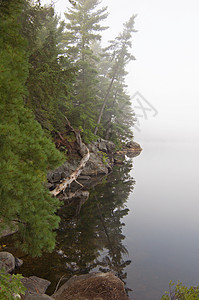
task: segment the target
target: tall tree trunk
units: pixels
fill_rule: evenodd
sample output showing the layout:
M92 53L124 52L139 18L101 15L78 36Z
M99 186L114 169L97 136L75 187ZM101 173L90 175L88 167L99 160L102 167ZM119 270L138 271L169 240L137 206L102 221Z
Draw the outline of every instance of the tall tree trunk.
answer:
M97 126L95 127L94 134L96 135L98 131L98 126L101 122L101 119L105 109L108 99L109 95L115 79L116 71L114 75L115 76L113 76L108 88L105 96L104 99L99 115L97 123Z

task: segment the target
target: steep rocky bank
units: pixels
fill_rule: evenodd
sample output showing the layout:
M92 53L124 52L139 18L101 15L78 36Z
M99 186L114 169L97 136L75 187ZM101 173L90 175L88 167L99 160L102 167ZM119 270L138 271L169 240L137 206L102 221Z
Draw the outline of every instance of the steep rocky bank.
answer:
M124 146L122 150L118 151L115 150L115 144L109 140L97 139L99 140L87 146L90 152L90 157L77 180L86 183L86 181L91 181L91 179L96 180L96 176L107 175L112 169L114 164L118 163L118 159L121 163L125 155L130 156L135 156L139 155L142 150L141 146L137 143L133 142L129 142ZM64 164L55 170L49 172L47 177L48 181L48 185L49 189L53 189L57 184L67 177L73 172L77 169L81 157L70 155ZM75 188L73 183L72 189Z

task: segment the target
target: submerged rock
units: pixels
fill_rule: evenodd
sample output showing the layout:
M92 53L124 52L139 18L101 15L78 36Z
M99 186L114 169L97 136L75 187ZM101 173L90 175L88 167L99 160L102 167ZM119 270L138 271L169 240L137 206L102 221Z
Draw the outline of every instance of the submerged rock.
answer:
M72 300L127 300L129 299L125 292L124 283L117 277L112 273L108 273L96 272L88 274L85 275L75 276L68 280L64 285L59 288L57 292L52 295L51 297L56 300L65 300L63 299Z

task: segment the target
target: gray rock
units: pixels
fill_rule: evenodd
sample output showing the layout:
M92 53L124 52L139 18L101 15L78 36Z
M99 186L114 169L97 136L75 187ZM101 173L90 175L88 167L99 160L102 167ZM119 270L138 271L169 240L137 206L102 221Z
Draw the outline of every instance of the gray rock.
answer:
M18 268L22 266L23 264L23 260L19 259L20 258L15 257L15 267Z
M140 145L137 143L133 141L129 141L131 142L127 142L126 145L127 148L132 148L136 150L142 150Z
M27 289L26 294L27 297L30 294L38 293L40 294L44 294L46 291L48 287L51 283L50 281L34 276L28 277L30 278L25 277L21 280L23 284L26 288Z
M11 253L7 252L0 252L0 268L4 268L7 273L12 272L15 268L15 258Z
M77 168L78 164L78 162L73 162L73 163L66 161L63 165L52 171L47 174L47 178L50 183L53 183L58 182L67 177Z
M113 142L106 140L102 139L98 139L97 143L96 144L97 148L101 151L111 154L113 154L115 150L115 144Z
M102 154L98 153L92 153L91 151L90 156L90 158L86 165L81 174L83 175L90 176L95 176L99 174L108 174L109 168L107 167L110 167L107 161L107 165L105 165L102 159Z
M110 156L114 153L115 149L115 145L111 142L106 140L101 139L97 139L99 140L87 146L90 152L90 158L85 167L81 173L81 175L86 176L95 176L101 174L108 174L108 173L112 168L112 164L109 158L105 160L102 154L103 152ZM59 182L70 175L73 171L77 169L78 166L81 159L79 156L79 160L71 161L67 161L61 166L53 171L49 172L47 176L48 182L48 188L53 188L55 184ZM85 146L82 151L82 156L87 151Z
M102 174L108 174L108 173L112 168L112 163L110 159L110 155L114 154L115 148L115 147L114 143L106 140L100 139L98 139L98 141L88 145L88 147L90 151L90 158L82 172L81 175L92 176ZM106 159L103 153L103 152L106 153ZM109 157L107 155L108 153Z

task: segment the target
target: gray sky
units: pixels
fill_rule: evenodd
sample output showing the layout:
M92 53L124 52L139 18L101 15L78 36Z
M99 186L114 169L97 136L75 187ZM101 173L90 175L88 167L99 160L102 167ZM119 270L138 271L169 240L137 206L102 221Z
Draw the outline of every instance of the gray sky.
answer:
M108 6L109 16L106 22L110 27L107 31L103 33L103 41L104 43L118 34L122 29L122 24L127 21L132 14L137 14L135 28L139 31L134 34L132 53L136 57L136 61L131 62L128 67L129 74L127 80L129 94L132 95L138 90L158 111L158 115L154 118L149 115L147 120L140 119L140 132L135 129L135 136L137 140L144 139L148 139L153 140L158 138L166 141L170 139L181 139L185 137L192 138L199 137L199 121L198 117L199 103L199 86L198 82L199 74L199 0L193 0L107 0L103 0L101 5ZM57 12L64 12L69 6L68 0L58 0L55 5ZM42 3L49 3L49 0L43 0Z

